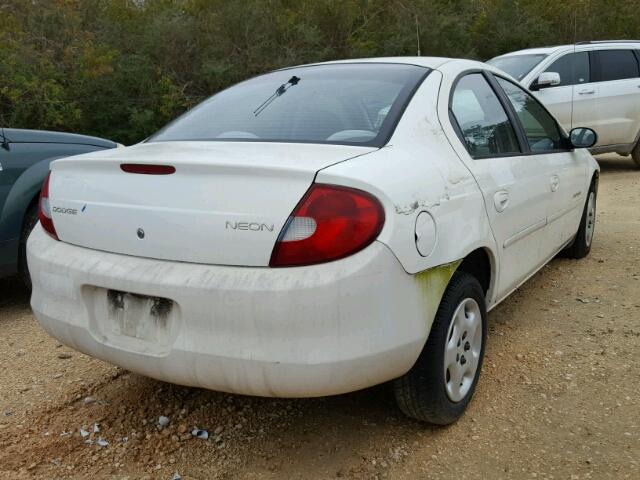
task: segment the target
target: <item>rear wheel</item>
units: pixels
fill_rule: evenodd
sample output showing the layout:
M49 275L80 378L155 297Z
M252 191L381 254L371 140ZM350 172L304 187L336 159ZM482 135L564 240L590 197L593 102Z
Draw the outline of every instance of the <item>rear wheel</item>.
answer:
M38 221L38 206L37 204L30 207L25 216L23 222L23 226L20 240L19 251L18 272L21 279L25 286L30 290L32 285L28 269L26 254L26 245L28 237Z
M394 392L399 408L408 416L431 423L443 425L452 423L463 414L473 395L481 371L487 328L485 299L481 285L475 277L463 272L456 272L444 293L430 332L427 342L416 363L408 373L394 382Z

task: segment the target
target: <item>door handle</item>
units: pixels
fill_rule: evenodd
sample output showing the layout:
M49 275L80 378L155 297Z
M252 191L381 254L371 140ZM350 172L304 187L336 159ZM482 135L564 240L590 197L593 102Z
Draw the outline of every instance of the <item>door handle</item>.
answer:
M502 190L495 193L494 198L494 205L497 212L503 212L506 208L509 202L509 192L505 190Z
M560 182L558 175L552 175L550 179L550 187L552 192L556 192L558 190Z
M593 94L595 93L595 89L581 89L583 90L579 90L578 93L580 95L586 95Z

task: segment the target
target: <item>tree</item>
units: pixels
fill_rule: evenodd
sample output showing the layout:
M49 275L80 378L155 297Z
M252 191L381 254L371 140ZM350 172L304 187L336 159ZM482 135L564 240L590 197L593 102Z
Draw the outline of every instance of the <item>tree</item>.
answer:
M0 6L0 119L4 126L74 131L107 137L128 144L142 140L183 111L217 91L250 76L284 66L343 58L417 54L419 44L422 55L451 56L484 59L516 49L591 39L640 37L640 11L633 0L426 0L18 0L3 0Z

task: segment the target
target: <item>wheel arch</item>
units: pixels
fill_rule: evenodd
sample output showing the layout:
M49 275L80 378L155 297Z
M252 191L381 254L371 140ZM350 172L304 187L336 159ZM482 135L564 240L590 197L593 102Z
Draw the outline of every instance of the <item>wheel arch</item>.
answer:
M39 188L27 205L24 211L22 218L22 225L20 226L24 227L25 222L27 214L33 207L38 205L39 200L40 196L40 190Z
M497 278L496 271L497 270L495 258L491 250L485 247L481 247L469 252L463 259L457 270L468 273L476 278L482 286L485 296L488 300L495 289L495 282Z

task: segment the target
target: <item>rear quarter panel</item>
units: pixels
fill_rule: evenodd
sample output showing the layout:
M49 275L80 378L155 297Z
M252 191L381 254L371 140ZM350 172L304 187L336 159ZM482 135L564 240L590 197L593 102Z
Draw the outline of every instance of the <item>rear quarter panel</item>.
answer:
M442 76L439 71L433 71L419 88L405 112L388 144L376 152L329 167L319 172L316 181L350 186L368 191L377 196L384 205L386 218L379 240L390 248L408 273L413 274L461 259L477 248L486 248L492 258L494 244L481 193L472 175L455 153L443 131L437 114L437 104ZM417 251L415 232L417 216L422 212L429 212L436 223L436 242L431 254L424 256Z

